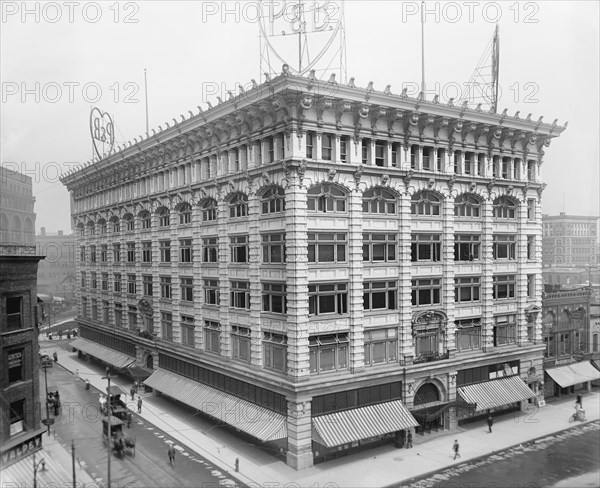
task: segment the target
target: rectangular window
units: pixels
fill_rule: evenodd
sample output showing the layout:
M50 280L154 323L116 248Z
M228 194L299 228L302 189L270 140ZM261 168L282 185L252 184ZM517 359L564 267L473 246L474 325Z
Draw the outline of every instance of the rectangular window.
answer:
M528 235L527 238L527 259L532 260L536 259L536 237L533 235Z
M146 242L142 242L142 262L144 263L148 263L152 262L152 243L148 241L144 241Z
M151 275L143 275L142 277L143 289L143 294L146 296L152 296L153 294L153 280Z
M368 139L363 139L361 148L362 148L361 160L362 164L366 164L365 165L369 164L369 152L370 140Z
M135 294L137 293L136 286L136 275L134 274L128 274L127 277L127 293L130 294Z
M159 243L160 255L160 262L163 263L170 263L171 261L171 242L168 240L164 241L160 241Z
M457 350L462 351L481 349L481 318L472 318L474 319L459 320L455 321L456 331L456 346Z
M285 263L286 258L285 249L285 234L262 234L263 263Z
M340 140L340 161L344 163L348 163L347 154L347 140L346 136L342 136Z
M503 315L494 317L493 338L494 346L497 346L516 343L516 315Z
M113 262L117 263L121 261L121 254L120 243L114 243L113 246Z
M535 220L536 210L536 200L534 199L528 199L527 202L527 219L530 220Z
M322 134L322 159L330 161L332 160L334 135L326 134Z
M134 263L135 261L135 242L127 242L127 262L130 263Z
M25 399L22 399L15 402L11 402L9 406L10 437L16 435L24 431L25 415Z
M130 232L135 230L135 222L132 217L131 219L127 220L126 223L126 231Z
M308 263L320 263L347 262L346 253L347 239L346 234L320 233L308 233Z
M234 308L250 310L250 294L249 292L250 286L248 282L238 281L231 281L230 300L230 307Z
M309 353L310 373L316 374L345 369L348 369L348 352L349 342L347 333L318 336L309 336Z
M8 383L10 384L24 380L23 355L23 349L19 349L17 350L12 350L8 351L6 357L7 357Z
M84 288L87 286L86 281L86 272L82 271L81 274L81 287Z
M98 285L97 280L97 273L95 272L91 272L91 288L93 289L97 289Z
M363 236L363 261L378 262L396 262L396 234L372 233L365 233Z
M363 306L364 310L393 310L397 308L397 299L397 282L393 281L378 281L374 282L363 282Z
M181 323L182 345L190 347L195 347L195 334L194 317L182 315L181 318Z
M173 323L172 314L167 312L161 312L161 319L162 339L166 340L173 341Z
M432 305L441 303L441 279L437 278L431 278L429 279L417 279L411 281L412 301L412 306Z
M193 302L193 278L189 277L180 277L180 290L181 294L180 298L182 301Z
M114 315L115 317L115 325L118 329L119 328L123 327L123 313L122 304L118 303L115 303Z
M411 239L411 262L428 261L438 262L441 261L441 235L437 234L412 234Z
M244 263L248 262L249 258L248 236L236 236L230 237L231 257L231 263Z
M251 333L249 328L237 326L232 326L231 338L232 358L250 362L250 350L251 338L250 340Z
M282 283L278 284L274 283L263 283L262 300L262 311L274 313L283 314L287 312L286 289L286 285Z
M80 262L85 262L86 258L85 246L81 246L80 249Z
M371 365L387 363L392 363L396 361L398 356L398 334L396 328L383 329L364 330L364 361L365 365Z
M309 159L313 159L314 147L314 133L312 132L307 132L306 135L306 157Z
M134 330L136 329L138 324L137 319L137 307L135 306L129 305L128 308L128 322L129 328L130 330Z
M348 285L344 283L333 284L325 283L309 285L309 315L337 314L344 314L348 312Z
M170 224L170 214L166 211L159 215L159 227L168 227Z
M219 297L219 284L218 280L204 280L204 303L210 305L219 305L220 302Z
M205 345L205 350L212 353L220 354L220 333L221 327L218 322L209 321L205 321L204 325Z
M179 241L180 253L180 262L185 263L192 263L192 239L182 239Z
M516 279L515 275L500 275L496 276L493 276L493 299L508 299L515 298L515 289Z
M108 301L104 301L102 302L103 312L103 321L105 325L108 325L109 323L109 303Z
M172 280L170 276L161 276L160 278L161 298L167 299L171 299L172 297Z
M265 332L263 336L263 359L265 368L283 372L287 371L287 336L278 334Z
M535 296L535 274L528 274L527 277L527 298L534 298Z
M90 246L90 262L94 263L97 261L96 250L96 246L92 246L94 245Z
M212 237L210 238L203 238L203 262L208 263L218 263L218 237Z
M101 276L101 290L106 291L108 291L108 273L102 273Z
M480 300L480 277L457 277L455 280L455 302L459 303L466 302L476 302Z
M180 225L184 225L191 224L191 212L188 206L188 209L185 209L180 212L179 217L179 223ZM237 151L236 154L237 156Z
M459 235L455 235L454 256L455 261L471 261L480 259L480 251L481 237L478 235Z
M376 142L375 147L375 165L380 167L384 167L385 161L386 144L380 142Z
M106 263L108 258L107 259L108 251L108 246L106 245L102 245L101 247L100 260L101 262Z
M123 276L119 273L115 273L114 275L113 282L113 291L119 293L122 291L121 283L122 277Z
M493 236L493 259L502 260L516 260L516 235L497 235L497 234Z

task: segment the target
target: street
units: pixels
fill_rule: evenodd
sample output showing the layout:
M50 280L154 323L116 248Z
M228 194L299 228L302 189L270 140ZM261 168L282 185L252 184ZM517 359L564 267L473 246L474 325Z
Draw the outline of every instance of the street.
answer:
M554 486L563 480L564 486L591 487L600 486L600 473L598 469L598 460L600 456L600 437L598 433L600 421L576 425L571 429L494 454L475 461L463 463L458 460L456 466L443 470L423 478L399 485L403 488L447 488L470 487L537 488ZM575 483L569 481L574 478L579 480ZM490 442L493 442L493 434L490 434Z
M118 486L141 487L187 487L236 485L234 481L228 478L213 465L175 442L167 435L133 413L132 428L123 427L125 433L136 437L135 457L127 454L121 460L113 454L111 460L111 483ZM98 408L99 391L92 387L86 391L83 381L76 381L73 374L55 363L53 368L47 369L48 383L60 391L62 408L52 428L61 444L70 451L71 441L75 440L76 456L96 481L105 484L107 480L107 449L102 439L102 425ZM176 452L175 467L170 467L167 452L170 442L174 442ZM40 375L41 397L45 398L44 372Z

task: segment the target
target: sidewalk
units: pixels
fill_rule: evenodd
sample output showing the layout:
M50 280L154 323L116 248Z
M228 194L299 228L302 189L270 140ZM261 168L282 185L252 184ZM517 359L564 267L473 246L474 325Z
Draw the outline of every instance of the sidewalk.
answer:
M168 400L142 393L143 403L142 418L166 432L184 446L202 456L241 482L255 487L270 484L274 488L293 482L302 487L319 487L327 483L339 487L365 488L385 486L414 478L438 470L566 429L578 424L570 424L568 420L573 411L574 398L551 402L536 410L505 415L496 419L490 435L485 421L463 426L457 431L443 432L436 436L414 436L414 449L398 449L388 445L320 464L301 471L296 471L277 458L250 444L246 440L212 426L206 420L190 414ZM102 371L99 366L88 364L53 341L40 342L40 352L50 354L57 350L60 365L73 372L77 371L81 380L88 379L93 387L106 390L106 381L101 379ZM588 421L600 419L600 393L595 390L584 394L583 403ZM460 444L462 458L457 462L453 460L452 444L455 438ZM118 377L114 382L126 393L130 390L130 383ZM234 473L235 458L239 458L239 473ZM128 407L135 411L134 402L128 401Z

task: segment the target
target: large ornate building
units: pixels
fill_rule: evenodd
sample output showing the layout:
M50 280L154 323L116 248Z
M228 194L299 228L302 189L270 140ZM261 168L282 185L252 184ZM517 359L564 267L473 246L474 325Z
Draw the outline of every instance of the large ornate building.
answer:
M293 76L283 74L198 115L183 116L165 129L62 178L73 197L72 217L79 234L78 278L81 282L78 349L118 366L141 365L154 370L145 383L162 393L188 404L264 442L275 444L295 468L402 436L408 427L426 435L432 429L455 429L458 423L486 414L520 408L539 397L544 347L541 324L541 170L545 148L565 127L476 109L377 91Z

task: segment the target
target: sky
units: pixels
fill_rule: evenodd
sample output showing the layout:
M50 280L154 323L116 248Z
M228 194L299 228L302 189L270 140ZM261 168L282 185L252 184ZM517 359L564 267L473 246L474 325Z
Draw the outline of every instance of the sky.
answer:
M150 130L199 109L226 99L228 90L237 93L237 85L250 86L251 79L261 80L258 2L214 1L0 2L0 75L2 98L0 109L0 164L33 177L37 231L44 226L49 233L71 229L69 193L59 180L60 175L93 159L89 114L94 106L114 117L116 144L132 141L146 131L146 114L144 73L146 69L149 123ZM421 13L425 21L425 74L428 100L438 93L442 102L457 95L457 89L469 80L498 23L500 34L500 109L544 118L544 122L569 123L567 129L547 147L541 174L548 185L541 200L544 214L600 215L599 88L599 1L426 2L424 13L419 2L347 0L344 5L347 74L362 88L372 81L376 91L391 83L392 93L399 94L404 86L411 90L421 82ZM282 36L271 38L274 48L293 67L299 63ZM314 58L324 43L322 33L309 38L308 50ZM277 19L275 30L280 29L283 19Z

